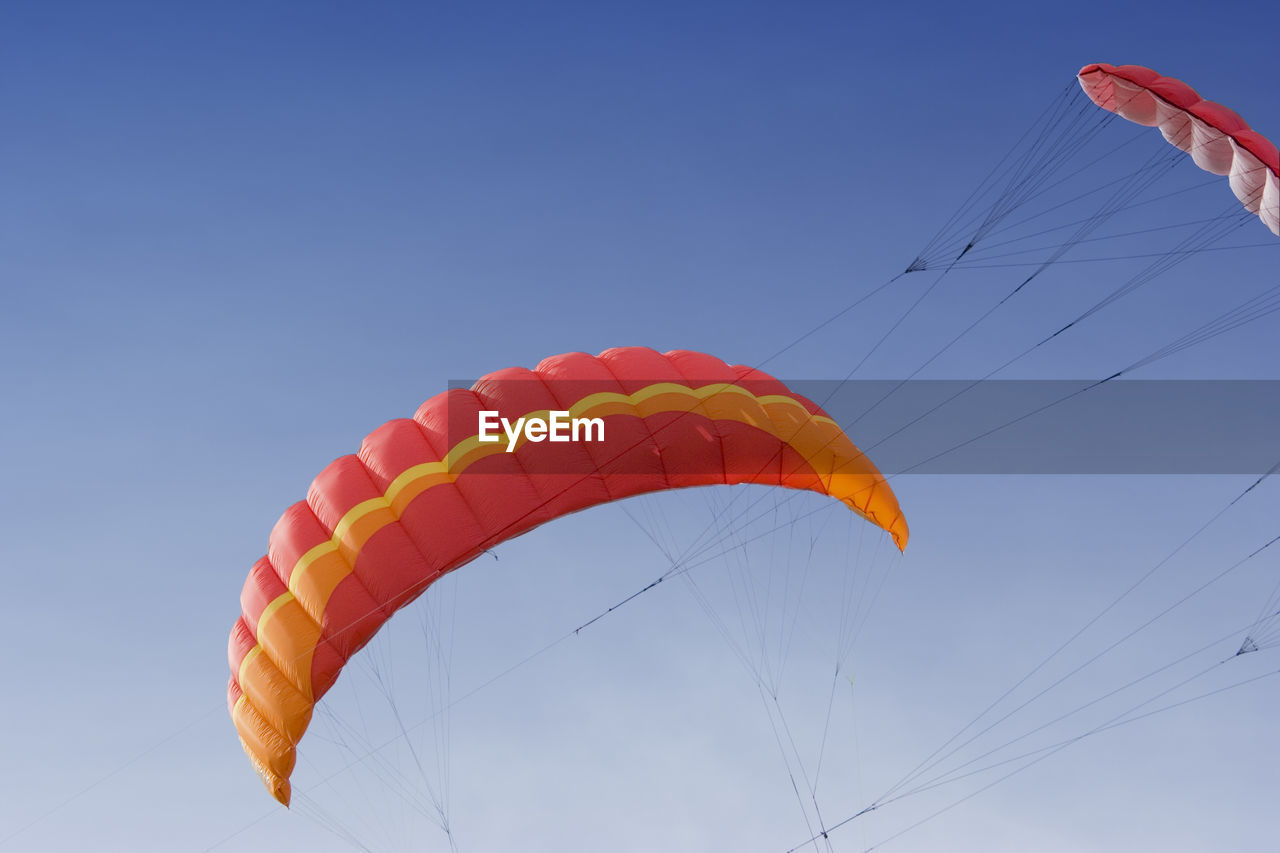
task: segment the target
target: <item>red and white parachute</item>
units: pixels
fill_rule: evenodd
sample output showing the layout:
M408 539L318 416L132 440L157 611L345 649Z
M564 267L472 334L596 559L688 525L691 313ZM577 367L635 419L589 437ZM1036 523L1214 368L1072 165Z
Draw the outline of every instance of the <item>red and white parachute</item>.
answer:
M1181 80L1163 76L1146 67L1134 65L1116 66L1100 63L1086 66L1077 74L1080 85L1095 104L1138 124L1159 128L1169 142L1189 154L1200 168L1215 174L1228 176L1232 190L1246 208L1257 215L1274 234L1280 237L1280 155L1275 144L1254 130L1234 111L1218 103L1202 99L1194 89Z

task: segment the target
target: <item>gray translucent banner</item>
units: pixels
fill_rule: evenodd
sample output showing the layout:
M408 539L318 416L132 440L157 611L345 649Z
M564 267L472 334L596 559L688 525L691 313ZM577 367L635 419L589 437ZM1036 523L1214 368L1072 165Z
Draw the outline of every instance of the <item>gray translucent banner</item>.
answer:
M1280 381L1220 380L1008 381L828 381L800 380L785 383L793 390L824 407L884 473L975 474L1262 474L1280 461Z

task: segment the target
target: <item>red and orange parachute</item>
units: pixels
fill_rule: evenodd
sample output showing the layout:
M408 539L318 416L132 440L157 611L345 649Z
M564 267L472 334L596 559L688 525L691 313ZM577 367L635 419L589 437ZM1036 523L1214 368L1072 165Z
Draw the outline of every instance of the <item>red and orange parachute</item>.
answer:
M1245 208L1256 214L1273 233L1280 237L1280 155L1275 144L1254 130L1235 112L1220 104L1202 99L1192 87L1178 79L1162 76L1150 68L1134 65L1115 66L1103 63L1087 65L1077 74L1080 85L1093 102L1100 107L1142 125L1160 128L1166 140L1189 154L1200 168L1218 175L1229 176L1230 186Z
M252 567L241 594L242 613L230 635L229 709L244 748L268 790L287 806L296 747L309 724L314 705L334 683L345 664L397 610L418 597L433 581L499 543L567 513L641 493L704 485L750 483L809 490L833 497L889 533L902 549L909 531L894 494L879 471L821 409L762 372L695 352L621 348L593 356L576 352L546 359L533 371L515 368L487 375L468 390L453 390L426 401L412 419L391 420L366 437L358 453L335 460L313 481L306 500L291 506L273 527L267 554ZM566 411L576 418L601 418L605 438L595 442L525 441L509 452L503 442L482 442L478 427L481 411L492 411L512 421Z

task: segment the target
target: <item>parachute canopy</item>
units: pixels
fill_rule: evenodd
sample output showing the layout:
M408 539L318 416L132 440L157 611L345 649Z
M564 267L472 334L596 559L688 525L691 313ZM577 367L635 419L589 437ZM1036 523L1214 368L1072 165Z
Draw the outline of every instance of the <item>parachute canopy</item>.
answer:
M1093 102L1100 107L1139 124L1159 128L1169 142L1189 154L1200 168L1215 174L1228 176L1232 190L1246 208L1257 215L1271 232L1280 237L1280 155L1275 144L1254 130L1236 113L1223 105L1202 99L1196 91L1181 80L1162 76L1148 68L1135 65L1115 66L1103 63L1085 66L1078 74L1080 85Z
M892 491L879 471L820 408L762 372L694 352L623 348L592 356L576 352L548 358L533 371L515 368L488 375L467 390L451 390L425 402L412 419L391 420L366 437L358 453L335 460L312 483L306 500L291 506L273 527L266 556L252 566L241 596L242 613L230 633L228 699L232 718L251 762L274 797L288 805L296 746L307 728L315 704L334 683L344 665L398 609L415 599L436 579L502 542L567 513L642 493L702 485L749 483L809 490L833 497L890 534L900 549L907 543L908 528ZM553 412L601 422L599 440L553 441L528 429L513 439L486 440L482 422L546 419Z

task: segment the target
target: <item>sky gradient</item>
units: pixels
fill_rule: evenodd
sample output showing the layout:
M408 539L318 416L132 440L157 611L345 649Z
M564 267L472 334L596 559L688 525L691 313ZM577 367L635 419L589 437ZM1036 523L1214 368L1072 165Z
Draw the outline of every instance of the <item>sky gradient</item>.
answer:
M1024 129L1091 62L1140 63L1185 80L1280 138L1273 43L1280 11L1258 3L1069 5L760 3L318 4L51 3L6 6L0 17L3 293L0 321L0 516L9 549L0 617L9 664L5 691L0 850L350 850L350 845L305 816L271 808L225 714L226 640L244 578L278 516L327 462L455 381L560 353L629 345L691 349L754 365L901 270ZM729 849L779 853L809 837L756 688L687 588L670 584L464 699L451 713L452 822L459 851ZM851 815L899 778L1245 488L1253 476L925 476L894 479L915 536L904 559L866 558L886 579L860 640L822 806L828 824ZM889 850L1257 849L1274 835L1277 682L1267 679L1079 743L884 845ZM668 564L628 514L607 506L525 536L457 577L452 696L455 700L652 580ZM1276 281L1276 250L1204 253L1010 372L1016 378L1100 379ZM927 377L974 379L1101 293L1103 273L1064 265L929 369ZM1169 576L1113 613L1115 638L1275 536L1276 485L1269 480L1167 565ZM1109 665L1120 682L1152 672L1198 642L1249 622L1276 582L1276 555L1268 551ZM858 378L902 378L1010 285L974 272L936 294L863 365ZM910 277L768 365L780 377L840 380L921 289ZM1275 315L1150 367L1140 378L1279 379ZM866 850L981 785L949 795L921 795L832 834L831 850ZM687 543L708 514L702 497L679 495L646 522ZM449 850L444 834L387 833L370 848ZM1065 711L1109 688L1102 675L1056 705ZM1276 667L1273 659L1203 684L1205 691ZM797 670L825 665L797 651ZM1269 238L1259 225L1240 244Z

